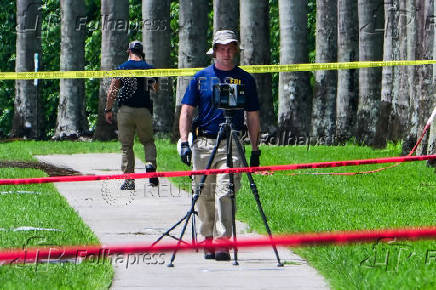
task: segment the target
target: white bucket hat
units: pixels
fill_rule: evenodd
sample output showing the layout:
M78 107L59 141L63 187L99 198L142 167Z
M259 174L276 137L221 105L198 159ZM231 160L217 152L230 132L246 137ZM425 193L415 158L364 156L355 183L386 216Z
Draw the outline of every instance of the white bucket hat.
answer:
M234 42L236 42L237 45L240 50L244 49L242 48L241 48L235 32L234 32L230 30L219 30L221 31L216 31L214 37L213 41L212 46L206 53L208 55L213 55L216 44L228 44Z

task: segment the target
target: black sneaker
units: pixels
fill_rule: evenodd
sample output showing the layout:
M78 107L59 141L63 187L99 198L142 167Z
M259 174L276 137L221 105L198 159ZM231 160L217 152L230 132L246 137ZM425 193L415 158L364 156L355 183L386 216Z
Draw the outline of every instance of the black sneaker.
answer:
M159 181L157 177L153 177L155 178L150 178L149 181L150 185L154 187L154 186L158 186L159 185ZM147 164L146 167L146 172L148 173L152 172L156 172L156 168L151 164Z
M120 190L135 190L135 180L133 179L126 179L122 185L121 184Z

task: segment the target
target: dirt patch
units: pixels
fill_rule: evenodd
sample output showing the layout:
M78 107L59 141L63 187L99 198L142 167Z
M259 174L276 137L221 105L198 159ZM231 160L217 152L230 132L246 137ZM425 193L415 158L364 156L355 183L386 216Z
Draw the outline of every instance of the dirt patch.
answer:
M70 168L57 167L51 164L43 162L34 162L12 161L0 161L0 168L27 168L38 169L43 171L47 173L50 177L57 176L68 176L81 175L83 174Z

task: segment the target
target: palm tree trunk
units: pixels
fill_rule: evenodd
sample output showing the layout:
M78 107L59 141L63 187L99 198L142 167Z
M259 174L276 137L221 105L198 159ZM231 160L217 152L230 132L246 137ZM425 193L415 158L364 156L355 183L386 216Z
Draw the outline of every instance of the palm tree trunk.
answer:
M357 117L357 138L359 142L373 146L377 146L375 138L377 119L378 121L379 113L381 90L381 68L363 68L359 70L359 103ZM358 0L359 27L359 57L360 61L369 61L382 60L383 56L383 37L384 17L383 0Z
M110 26L117 20L123 21L124 23L129 20L129 4L128 0L101 0L102 33L101 52L101 70L113 70L127 59L127 55L126 51L128 47L128 39L127 30L121 29L110 29ZM111 125L105 122L104 110L106 103L106 98L111 79L101 79L100 85L99 98L98 115L95 134L95 138L98 140L109 140L116 137L116 115Z
M409 98L409 108L407 122L407 130L404 138L403 139L402 154L404 155L408 154L415 144L417 140L417 130L418 106L416 88L417 70L417 66L409 66L407 69L407 82ZM406 0L406 9L408 16L406 30L407 38L406 42L407 48L407 60L416 60L416 49L417 25L416 0Z
M236 34L239 30L239 2L236 0L213 0L213 4L214 18L213 23L214 27L214 31L223 30L233 30Z
M433 44L434 32L429 25L430 25L428 21L433 17L433 10L434 0L419 0L417 3L417 41L418 59L433 59ZM419 82L418 90L417 105L418 109L417 128L417 136L421 135L424 127L432 111L434 102L433 97L433 67L430 65L426 65L418 67L418 84ZM428 133L417 150L417 154L421 154L425 155L427 153L428 137L427 139Z
M353 136L358 104L358 70L338 70L338 77L336 107L336 137L339 142L345 141ZM357 1L338 0L338 62L350 62L358 60L358 24Z
M147 62L151 64L156 68L168 68L170 65L170 0L143 0L142 5L142 15L143 21L146 25L143 29L143 39L145 58ZM150 94L154 104L153 121L154 127L158 132L169 133L173 125L174 115L167 112L174 112L174 104L172 82L172 78L159 78L160 87L159 92ZM151 25L146 24L151 23Z
M311 119L312 101L312 91L310 85L308 72L285 72L279 74L279 92L278 121L279 129L285 134L287 138L307 138L309 131ZM279 0L280 36L280 64L308 63L307 31L307 11L308 9L307 0L292 1L284 0Z
M407 135L408 123L409 101L410 101L409 90L409 82L408 84L409 76L408 67L404 66L396 67L396 74L394 88L397 92L393 97L392 127L390 139L397 141L402 140ZM407 31L409 25L413 26L407 6L407 0L397 0L399 10L396 11L398 20L398 58L401 60L408 60L409 58L408 54ZM407 11L405 17L402 11Z
M241 44L244 49L241 54L241 64L246 65L252 65L256 64L261 65L266 64L270 64L269 22L268 14L269 10L268 0L260 0L256 1L246 0L240 0L241 40ZM274 114L272 92L272 78L270 73L264 74L254 74L260 103L260 115L262 119L262 132L274 133L277 127Z
M393 119L393 103L394 95L398 94L398 87L394 88L394 82L398 84L399 75L398 74L398 67L386 66L382 68L382 78L381 99L379 111L379 115L377 121L375 137L375 142L378 147L385 147L388 139L391 139L393 128L396 124ZM384 15L385 21L383 55L383 60L387 61L398 60L398 40L398 27L399 23L398 19L399 15L399 4L397 0L395 0L384 4Z
M210 60L206 54L208 48L207 35L209 4L205 0L180 0L179 17L179 40L178 63L179 68L205 67ZM179 137L179 121L181 102L191 78L192 77L178 77L177 81L176 104L175 114L172 137L172 141L176 141Z
M312 118L312 135L316 138L323 138L328 145L335 143L336 105L337 71L315 71L315 79L313 105ZM337 62L337 0L317 0L316 39L316 63Z
M75 139L88 131L85 110L85 88L83 79L60 79L60 96L57 117L57 125L53 139ZM60 4L61 8L61 44L60 71L79 71L84 70L84 62L85 52L84 48L85 36L85 29L77 29L76 23L78 19L86 14L85 0L61 0Z
M41 54L41 29L42 19L41 6L42 4L40 0L17 0L17 27L16 50L16 57L15 72L29 72L34 71L34 53ZM11 135L13 137L39 138L42 136L41 131L41 125L38 121L39 117L42 113L39 106L37 96L37 88L32 80L16 80L15 85L14 114Z
M428 144L427 153L430 154L435 154L436 152L436 118L435 118L432 123L430 128ZM433 86L436 82L436 65L433 65ZM433 41L433 59L435 59L436 57L436 41ZM436 160L430 160L427 162L429 166L436 167ZM431 107L435 108L436 106L436 102L433 97L433 106ZM433 11L436 11L436 1L434 1Z

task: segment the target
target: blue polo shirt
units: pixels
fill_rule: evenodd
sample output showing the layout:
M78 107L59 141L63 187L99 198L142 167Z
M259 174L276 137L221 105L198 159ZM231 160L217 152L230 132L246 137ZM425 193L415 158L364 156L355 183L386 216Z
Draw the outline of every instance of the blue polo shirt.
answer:
M225 122L224 114L224 110L214 107L212 103L213 85L220 83L229 83L240 84L244 86L245 95L247 99L247 103L243 110L237 110L233 111L232 125L234 130L242 130L244 123L244 111L259 111L259 104L256 86L254 78L247 72L236 66L230 71L222 71L216 68L215 65L211 65L206 68L196 73L191 81L181 102L183 104L198 107L198 114L197 121L199 126L206 134L217 134L219 130L219 125Z

